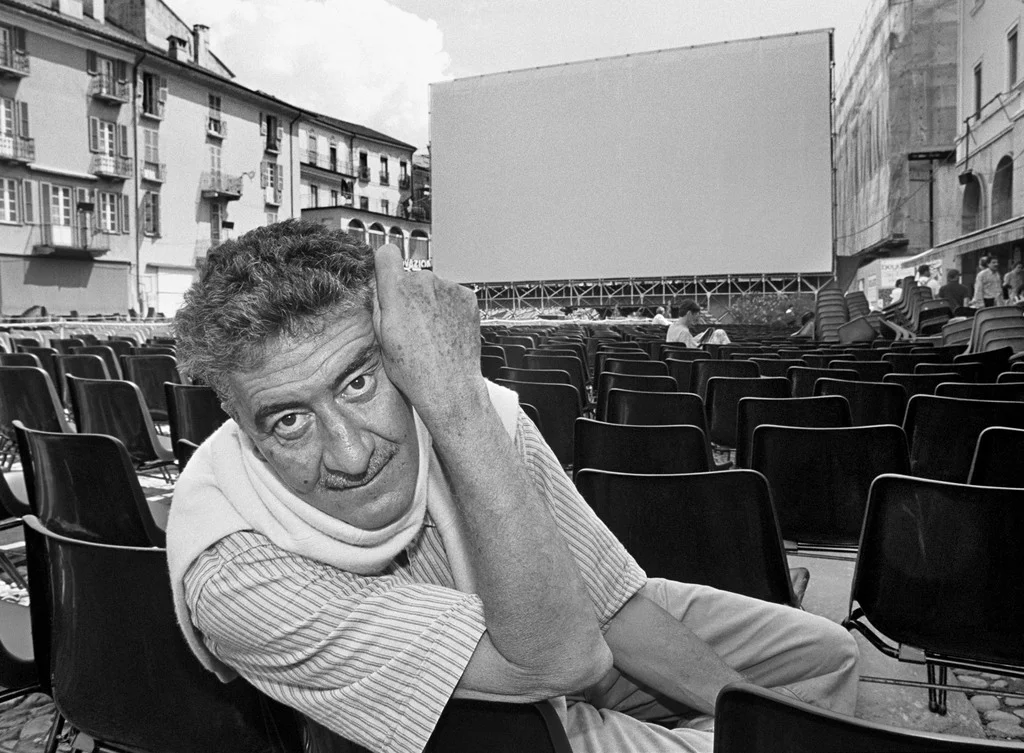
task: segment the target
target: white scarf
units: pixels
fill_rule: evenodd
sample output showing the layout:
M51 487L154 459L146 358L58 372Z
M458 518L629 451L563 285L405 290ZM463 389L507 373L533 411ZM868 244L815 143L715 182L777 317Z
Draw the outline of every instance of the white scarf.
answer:
M226 682L237 675L208 651L191 623L182 583L187 570L205 549L232 533L251 529L265 536L281 549L360 575L380 573L419 534L428 511L441 536L457 588L466 593L474 592L473 575L449 487L426 428L414 411L419 457L419 468L413 503L403 517L374 532L359 529L310 506L282 483L268 464L259 458L250 439L230 419L198 448L176 484L167 529L167 554L176 613L187 642L202 663ZM510 436L514 437L518 412L517 393L487 382L490 398Z

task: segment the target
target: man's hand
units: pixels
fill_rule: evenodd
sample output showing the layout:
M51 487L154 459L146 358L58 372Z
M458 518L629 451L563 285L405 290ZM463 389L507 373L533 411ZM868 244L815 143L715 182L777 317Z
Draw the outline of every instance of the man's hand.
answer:
M381 348L384 366L389 378L411 402L433 431L432 423L459 416L461 410L487 399L480 371L479 311L474 294L464 287L437 277L430 271L404 271L400 252L394 245L388 244L377 249L375 261L377 292L374 310L374 325Z

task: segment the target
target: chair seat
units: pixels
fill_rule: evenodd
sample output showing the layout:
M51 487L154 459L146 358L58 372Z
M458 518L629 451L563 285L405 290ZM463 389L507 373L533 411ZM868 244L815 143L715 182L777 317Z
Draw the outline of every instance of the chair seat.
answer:
M0 600L0 641L13 659L31 664L34 659L29 608L13 602ZM28 674L31 681L34 670Z

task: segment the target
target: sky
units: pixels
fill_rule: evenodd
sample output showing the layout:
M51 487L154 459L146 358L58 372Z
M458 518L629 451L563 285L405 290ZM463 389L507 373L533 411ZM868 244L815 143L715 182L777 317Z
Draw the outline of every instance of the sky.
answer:
M216 0L165 0L186 23L210 25L210 48L232 69L240 83L268 92L299 106L374 128L421 148L427 146L429 83L448 79L629 53L834 27L837 74L845 67L846 55L871 0Z

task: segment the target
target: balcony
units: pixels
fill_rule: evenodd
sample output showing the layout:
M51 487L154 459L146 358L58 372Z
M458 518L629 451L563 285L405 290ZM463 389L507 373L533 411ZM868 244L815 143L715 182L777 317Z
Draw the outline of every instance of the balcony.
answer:
M279 206L282 202L281 192L276 187L268 186L263 189L265 194L265 204Z
M111 239L112 235L104 232L95 232L89 227L45 223L38 226L38 243L34 244L33 253L40 255L62 255L70 251L74 255L100 256L110 250Z
M140 115L145 118L156 120L163 120L165 116L165 103L157 101L149 102L144 100L143 105L140 111Z
M329 154L321 154L317 151L307 150L303 153L302 162L307 165L310 165L329 172L352 175L351 165L348 161L336 159L332 160Z
M16 78L21 78L29 75L30 71L30 65L28 53L24 50L5 46L0 46L0 76Z
M265 148L265 152L270 153L277 154L280 152L281 140L275 135L266 137Z
M400 190L408 190L411 186L411 179L409 175L404 175L399 178L398 186Z
M385 186L389 185L390 183L389 173L382 171L379 174L379 184Z
M130 88L128 82L115 80L112 76L98 74L93 77L90 87L90 95L97 99L112 104L118 105L129 102L130 97Z
M227 130L226 123L223 118L218 115L210 115L207 120L207 135L215 138L222 139L226 137Z
M118 180L124 180L132 177L133 171L133 162L131 158L120 157L108 155L93 155L90 171L99 177L108 178Z
M34 161L35 155L34 139L11 136L0 137L0 161L19 163L28 163Z
M231 176L220 173L204 172L201 178L201 194L203 198L234 200L240 199L242 194L242 176Z
M349 193L341 193L339 200L341 206L353 206L354 202L354 198L353 194Z
M165 182L167 168L166 163L160 163L144 162L141 173L141 179L155 183L161 183Z
M370 178L370 168L366 165L360 165L358 172L358 177L359 181L364 182L369 182Z

